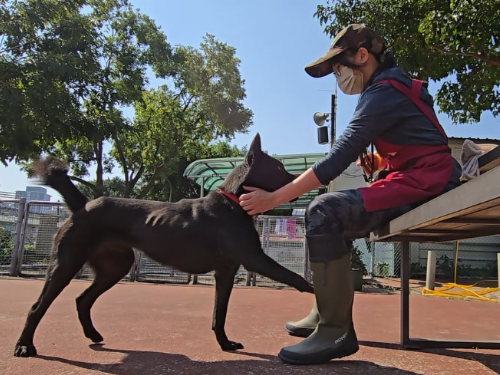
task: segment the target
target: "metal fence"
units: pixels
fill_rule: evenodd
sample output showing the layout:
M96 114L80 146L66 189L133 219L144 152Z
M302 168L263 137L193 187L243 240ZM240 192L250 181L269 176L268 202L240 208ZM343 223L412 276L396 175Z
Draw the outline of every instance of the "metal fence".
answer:
M455 262L457 262L457 278L492 278L497 276L497 255L500 251L500 236L490 236L458 241L438 243L412 243L410 249L411 277L418 278L425 277L428 253L430 251L436 251L437 256L436 277L443 279L450 280L454 278ZM381 277L400 277L401 245L397 243L369 243L368 245L361 243L365 263L371 275Z
M63 222L70 214L63 203L30 201L3 198L0 202L0 232L1 236L0 259L0 275L44 276L50 260L53 237ZM305 237L305 225L303 216L259 216L254 220L265 254L290 270L311 280ZM480 278L495 277L497 273L496 253L500 252L500 236L494 236L461 241L459 243L457 275L461 278L466 277ZM177 283L187 284L192 283L209 285L214 283L213 272L202 275L191 275L157 263L139 251L135 251L136 261L125 279L148 282ZM359 239L353 243L360 250L369 275L381 277L400 277L401 246L397 243L372 243L364 239ZM425 277L428 250L437 250L437 277L452 278L456 256L456 243L449 243L424 243L411 245L411 263L412 277ZM248 273L242 266L235 279L235 285L243 285L284 287L284 285L257 274ZM77 274L78 278L92 279L95 275L87 265Z
M20 209L20 205L19 200L11 199L5 199L1 201L0 208L0 275L7 275L11 273L12 255L14 253L14 249L18 240L16 237L16 228L18 225L18 217Z
M307 260L307 251L305 239L305 223L303 217L260 216L255 221L257 231L258 231L264 253L286 268L310 280L310 273ZM263 276L257 274L252 276L252 285L265 286L286 286L275 281Z
M69 216L69 212L65 208L62 203L44 202L27 202L25 210L25 214L21 234L21 247L19 258L23 262L20 262L20 274L28 276L39 276L44 275L50 261L53 238L63 221Z

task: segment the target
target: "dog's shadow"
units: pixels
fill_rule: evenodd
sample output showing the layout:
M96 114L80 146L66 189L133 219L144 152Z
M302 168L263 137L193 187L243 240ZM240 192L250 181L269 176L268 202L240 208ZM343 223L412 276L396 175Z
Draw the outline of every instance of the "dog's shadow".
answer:
M333 361L325 365L311 366L290 366L282 363L276 356L240 351L234 353L235 360L225 360L209 362L193 360L183 355L148 351L123 350L106 348L101 345L90 345L92 349L97 351L126 354L120 363L106 364L78 361L51 356L38 355L37 358L49 361L54 361L93 371L98 371L105 374L128 375L137 375L141 374L156 375L171 373L180 374L215 374L219 375L248 374L265 374L269 373L282 374L303 374L307 373L322 374L387 374L416 375L417 373L391 367L381 366L368 361L352 360ZM241 359L242 356L252 357L257 359Z

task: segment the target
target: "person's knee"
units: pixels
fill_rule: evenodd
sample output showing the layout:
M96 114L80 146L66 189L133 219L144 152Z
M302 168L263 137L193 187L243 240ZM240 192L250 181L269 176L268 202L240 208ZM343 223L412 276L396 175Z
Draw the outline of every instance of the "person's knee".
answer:
M339 227L336 216L336 201L337 197L334 194L329 196L319 196L310 203L306 210L305 220L306 224L306 236L309 249L309 258L311 262L327 262L336 260L342 257L349 252L349 248L345 239Z
M337 232L339 230L338 225L338 221L336 217L336 202L337 198L335 193L331 193L327 195L320 195L308 204L305 214L305 218L306 234L315 235Z

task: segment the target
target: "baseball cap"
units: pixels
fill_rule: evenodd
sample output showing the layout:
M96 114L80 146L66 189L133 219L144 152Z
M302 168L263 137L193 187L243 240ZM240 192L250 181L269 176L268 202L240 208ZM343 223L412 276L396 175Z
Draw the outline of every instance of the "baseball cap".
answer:
M348 49L357 49L364 46L370 53L379 54L385 50L386 43L384 39L373 30L361 24L350 24L336 35L328 51L322 56L304 68L310 76L317 78L323 77L333 72L332 65L329 60Z

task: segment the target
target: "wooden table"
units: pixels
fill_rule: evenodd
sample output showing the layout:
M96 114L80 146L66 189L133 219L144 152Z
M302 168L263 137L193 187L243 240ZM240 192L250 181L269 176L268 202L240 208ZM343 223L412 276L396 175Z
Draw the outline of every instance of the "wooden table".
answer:
M440 242L495 235L500 235L500 146L479 158L481 169L487 172L391 221L381 228L371 233L370 241L389 242L401 242L403 246L401 264L401 344L407 348L469 348L500 349L500 342L492 341L445 341L410 338L409 329L409 304L410 242ZM491 156L494 151L497 155L496 159Z

